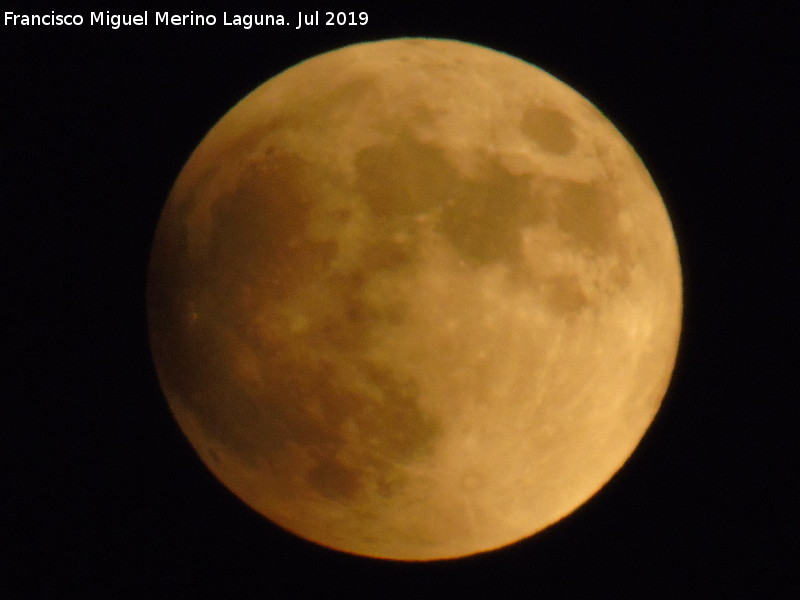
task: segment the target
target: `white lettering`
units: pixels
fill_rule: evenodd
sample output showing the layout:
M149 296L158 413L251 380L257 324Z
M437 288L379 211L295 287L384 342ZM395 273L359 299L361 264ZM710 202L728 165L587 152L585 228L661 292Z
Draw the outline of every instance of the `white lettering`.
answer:
M190 13L181 15L175 14L170 15L168 12L156 12L156 25L163 25L184 26L188 25L195 26L212 26L216 24L216 16L212 14L203 15L201 14L195 14L192 10Z
M53 11L48 14L35 14L31 15L23 14L17 14L11 11L4 11L4 25L41 26L78 26L83 24L83 17L80 15L69 15L57 14Z
M229 16L227 12L223 12L223 25L230 26L238 26L248 30L255 26L263 26L286 25L283 15L265 14L260 14L256 15L248 14L243 15L235 14Z

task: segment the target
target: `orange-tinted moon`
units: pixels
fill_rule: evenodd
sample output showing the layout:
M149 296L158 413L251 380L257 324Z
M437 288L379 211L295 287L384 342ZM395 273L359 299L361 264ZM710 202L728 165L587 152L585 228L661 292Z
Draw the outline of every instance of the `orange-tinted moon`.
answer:
M611 123L583 97L540 69L502 53L466 43L426 39L403 39L354 45L310 59L269 80L237 104L205 137L180 173L158 223L149 270L148 304L151 345L160 381L178 423L207 467L242 500L273 522L309 540L343 551L391 559L424 560L464 556L516 542L561 519L596 493L632 453L657 412L673 370L681 322L681 275L675 239L663 201L639 157Z

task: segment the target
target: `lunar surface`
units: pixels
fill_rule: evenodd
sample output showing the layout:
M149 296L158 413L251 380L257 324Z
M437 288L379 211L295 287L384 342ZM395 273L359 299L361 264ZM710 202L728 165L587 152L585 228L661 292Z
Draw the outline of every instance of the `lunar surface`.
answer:
M569 514L601 488L633 452L660 407L674 364L681 323L681 277L676 243L665 207L642 161L611 123L587 100L541 69L504 54L467 43L427 39L404 39L354 45L310 59L269 80L237 104L204 138L181 172L163 210L153 244L148 283L149 330L155 365L172 413L204 463L237 496L268 519L306 539L347 552L390 559L425 560L459 557L504 546L533 534Z

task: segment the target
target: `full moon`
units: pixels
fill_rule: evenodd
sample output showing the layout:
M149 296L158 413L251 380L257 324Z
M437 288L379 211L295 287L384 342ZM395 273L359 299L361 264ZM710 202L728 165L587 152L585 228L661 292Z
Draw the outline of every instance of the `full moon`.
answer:
M657 413L674 367L682 317L681 273L675 237L661 196L635 151L599 110L568 86L531 64L475 44L433 39L401 39L352 45L309 59L272 78L240 101L207 133L178 176L157 225L149 267L147 301L150 342L157 372L172 413L202 461L236 496L274 523L320 545L360 555L401 560L436 560L485 552L525 538L563 518L596 493L629 458Z

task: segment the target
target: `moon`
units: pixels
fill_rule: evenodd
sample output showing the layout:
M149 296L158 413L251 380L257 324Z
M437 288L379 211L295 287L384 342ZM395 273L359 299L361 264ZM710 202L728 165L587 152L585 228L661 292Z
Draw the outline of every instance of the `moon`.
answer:
M203 462L236 496L275 524L317 544L358 555L412 561L454 558L492 550L531 536L568 515L597 492L630 457L657 413L674 368L682 316L681 270L675 236L662 198L637 154L603 114L570 87L529 63L474 44L434 39L400 39L351 45L307 60L270 79L238 103L209 131L179 174L158 222L149 265L147 299L149 335L156 370L172 414Z

